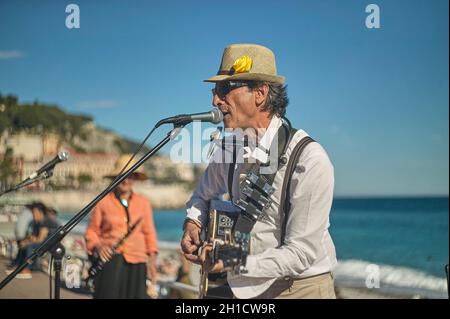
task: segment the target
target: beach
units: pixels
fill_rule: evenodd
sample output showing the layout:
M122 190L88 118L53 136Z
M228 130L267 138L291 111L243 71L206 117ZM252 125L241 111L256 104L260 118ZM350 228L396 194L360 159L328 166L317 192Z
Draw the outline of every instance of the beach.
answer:
M416 299L429 298L425 295L410 293L400 290L396 291L381 289L368 289L360 282L346 282L341 274L344 270L338 266L335 276L336 294L338 299ZM43 271L33 273L33 279L29 280L24 280L16 279L9 285L11 286L0 291L0 299L7 298L47 298L48 294L48 275ZM176 271L180 264L177 251L178 247L178 243L162 242L160 245L160 252L158 258L158 268L160 271L159 277L163 279L163 283L171 282L175 279ZM82 260L85 264L87 261L87 256L82 248L82 234L75 233L67 235L63 242L67 250L67 255L71 256L73 261ZM63 280L62 298L73 299L80 299L91 298L91 295L84 289L68 289L64 285ZM9 237L13 234L13 223L0 223L0 236ZM6 277L4 270L9 260L4 256L0 258L0 280ZM195 268L190 271L191 281L196 288L199 280L199 269ZM444 296L436 295L437 299Z
M354 199L344 200L336 199L332 208L330 232L335 243L338 259L338 265L333 271L338 298L345 299L372 299L419 298L444 299L448 298L446 277L443 266L448 262L448 201L445 197L435 199ZM154 208L155 225L158 235L160 252L158 262L162 278L167 281L173 280L180 262L177 251L182 233L181 226L185 217L185 211L181 209L167 209L163 210ZM83 235L88 220L88 216L65 238L64 244L69 254L81 260L86 260ZM0 237L13 238L13 222L0 222ZM60 213L59 219L63 224L75 215L73 211ZM191 283L198 284L198 271L191 271Z
M11 203L20 204L29 203L33 201L40 201L49 206L54 206L57 210L74 212L80 210L95 198L102 190L57 190L59 191L20 192L14 193L3 196L0 203ZM183 187L178 185L153 185L145 183L137 183L135 185L135 191L145 196L151 203L153 208L162 209L171 209L184 207L191 193Z
M8 284L4 289L0 290L0 299L49 299L49 279L47 274L43 272L33 272L33 278L30 280L15 279ZM397 299L412 298L415 296L409 296L390 294L386 294L369 291L365 289L360 289L348 287L336 287L337 299ZM63 284L61 291L61 299L91 299L92 295L84 291L79 291L73 289L69 289ZM5 271L8 261L5 257L0 257L0 280L3 280L6 276Z

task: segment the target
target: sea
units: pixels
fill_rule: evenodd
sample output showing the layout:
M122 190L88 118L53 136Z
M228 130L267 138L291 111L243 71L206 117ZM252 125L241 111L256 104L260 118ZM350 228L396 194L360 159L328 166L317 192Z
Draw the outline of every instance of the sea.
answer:
M433 298L448 298L448 278L444 268L449 262L449 197L430 197L422 198L412 197L410 198L335 198L330 216L330 232L335 244L338 261L338 265L334 271L337 285L375 289L382 293L395 293L403 295ZM159 240L176 246L180 242L185 211L179 208L178 210L154 210L154 220ZM63 222L69 220L73 213L63 213L59 215ZM74 231L83 232L86 226L86 219Z

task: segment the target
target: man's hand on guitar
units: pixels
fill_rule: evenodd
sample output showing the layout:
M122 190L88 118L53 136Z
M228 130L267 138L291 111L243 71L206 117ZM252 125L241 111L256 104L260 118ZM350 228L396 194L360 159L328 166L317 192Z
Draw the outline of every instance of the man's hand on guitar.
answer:
M184 233L183 238L181 242L181 247L184 253L186 259L190 261L195 263L199 263L199 257L195 254L199 248L201 244L200 237L201 227L192 220L186 220L184 227Z
M205 243L203 247L202 248L200 256L198 257L199 259L200 264L204 264L205 267L204 270L209 273L216 273L224 271L224 266L223 261L219 259L215 264L212 264L211 259L212 258L208 258L208 254L213 250L213 245L210 243Z

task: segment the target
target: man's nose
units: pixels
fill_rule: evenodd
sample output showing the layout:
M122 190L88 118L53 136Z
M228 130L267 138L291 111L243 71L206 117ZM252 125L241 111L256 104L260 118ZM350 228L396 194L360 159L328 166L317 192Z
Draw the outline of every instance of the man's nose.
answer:
M218 107L223 103L223 100L217 95L219 94L213 93L213 106Z

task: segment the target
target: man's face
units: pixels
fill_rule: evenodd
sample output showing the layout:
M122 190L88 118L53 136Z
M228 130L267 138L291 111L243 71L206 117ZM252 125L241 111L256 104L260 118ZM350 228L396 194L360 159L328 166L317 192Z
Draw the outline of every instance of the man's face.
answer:
M116 188L119 193L127 193L131 191L133 186L134 182L133 178L129 178L131 177L127 178L118 185L117 188Z
M237 82L231 82L231 84L224 82L218 82L213 92L213 105L219 108L224 116L223 120L225 128L238 128L245 129L253 127L254 120L257 110L254 91L251 90L246 86L239 83L235 86L233 84Z
M32 211L33 218L35 222L39 223L40 222L44 219L44 214L41 210L37 208L33 208Z
M47 214L47 217L52 220L55 221L57 220L57 216L53 211L49 211Z

